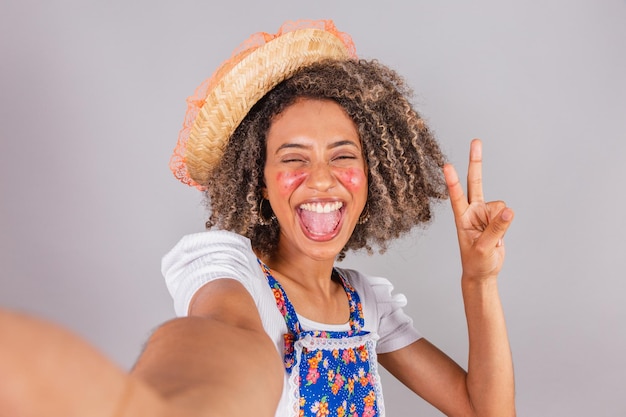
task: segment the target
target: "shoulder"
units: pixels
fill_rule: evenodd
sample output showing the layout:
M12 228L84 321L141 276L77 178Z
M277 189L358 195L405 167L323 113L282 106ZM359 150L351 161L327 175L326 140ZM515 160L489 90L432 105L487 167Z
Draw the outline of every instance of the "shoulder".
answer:
M357 292L365 297L369 298L373 297L376 301L376 305L387 304L397 307L404 307L407 303L406 297L402 294L398 293L394 293L394 287L389 279L382 277L367 275L353 269L336 268L348 281L354 287Z
M395 292L392 284L387 278L366 275L354 270L337 268L358 293L362 304L365 317L365 330L376 332L379 337L376 349L378 353L392 352L408 345L419 339L421 335L413 326L413 320L403 311L407 304L407 299L403 294Z
M162 259L162 272L165 274L169 271L178 267L185 266L189 267L196 261L200 259L215 261L225 264L232 263L248 263L251 259L255 260L256 256L252 250L250 240L236 233L225 231L208 231L204 232L191 234L182 237L179 241Z
M183 236L178 242L163 258L163 263L164 267L174 262L182 255L190 255L196 253L205 253L209 250L214 252L227 251L231 251L252 252L251 244L249 239L234 232L220 230L216 230L190 234Z
M256 256L251 247L249 239L235 233L226 231L208 231L184 236L163 258L161 267L168 289L174 300L176 313L180 315L185 315L191 298L200 287L207 283L216 279L229 278L237 280L252 294L256 293L260 271Z

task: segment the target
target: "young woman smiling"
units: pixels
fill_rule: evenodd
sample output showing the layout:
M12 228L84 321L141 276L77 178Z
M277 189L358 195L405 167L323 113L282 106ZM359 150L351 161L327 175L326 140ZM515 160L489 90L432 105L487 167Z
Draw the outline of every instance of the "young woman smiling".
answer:
M482 143L478 140L471 141L466 196L454 168L446 160L421 116L411 107L409 90L398 73L375 61L357 60L349 35L338 31L330 21L287 23L277 34L254 36L188 100L189 108L171 165L177 178L206 192L210 213L206 231L186 236L163 258L163 272L179 317L156 329L130 375L124 375L77 340L57 330L7 314L0 314L0 328L25 336L6 349L9 354L37 337L40 327L50 334L51 346L71 347L81 368L66 378L64 389L55 397L64 404L55 415L85 415L109 398L117 405L94 415L140 415L149 408L151 415L212 416L385 416L385 409L378 368L381 364L409 388L449 416L515 416L513 364L496 281L505 256L503 238L514 212L501 201L485 202L482 189ZM461 279L470 345L467 372L423 337L404 312L405 299L392 291L391 281L335 265L348 250L385 251L386 243L431 220L433 203L450 197L457 229L463 271ZM39 366L20 376L27 388L10 397L0 382L0 403L6 401L15 416L35 415L40 408L25 401L37 393L30 380L44 386L54 380ZM72 401L69 392L84 388L85 381L91 382L87 401ZM97 374L108 376L98 381L88 379ZM12 376L19 368L4 366Z

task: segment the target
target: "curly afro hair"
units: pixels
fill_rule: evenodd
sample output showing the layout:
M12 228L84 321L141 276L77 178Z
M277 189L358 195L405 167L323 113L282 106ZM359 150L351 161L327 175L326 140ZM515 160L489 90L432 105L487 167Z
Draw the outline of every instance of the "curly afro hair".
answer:
M230 138L222 159L206 181L206 200L210 213L207 228L215 227L235 232L250 238L253 249L265 256L270 256L277 247L280 229L267 202L263 203L264 172L266 135L274 117L300 98L333 100L343 107L358 129L368 170L368 197L366 205L368 220L357 225L351 237L337 258L342 260L347 250L365 249L372 254L372 245L376 245L381 253L386 250L388 241L400 237L416 226L426 224L432 219L433 202L447 198L447 190L442 171L445 159L438 144L423 120L410 103L412 93L401 77L393 70L375 60L328 60L309 66L281 83L263 97L251 110Z

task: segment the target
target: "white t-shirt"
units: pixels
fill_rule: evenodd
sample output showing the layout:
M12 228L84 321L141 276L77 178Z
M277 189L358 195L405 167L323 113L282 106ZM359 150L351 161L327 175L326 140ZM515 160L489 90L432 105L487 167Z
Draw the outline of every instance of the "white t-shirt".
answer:
M283 353L283 335L288 332L285 320L277 308L273 294L253 252L249 239L235 233L226 231L208 231L184 236L179 242L162 260L162 271L169 291L173 298L175 311L178 316L187 316L189 304L195 292L205 284L215 279L230 278L239 281L250 293L256 305L265 330L276 346L278 352ZM414 328L411 318L402 311L407 302L403 294L392 294L393 286L386 278L365 276L356 270L337 268L358 293L361 301L364 315L364 330L373 333L378 336L376 351L378 354L391 352L402 348L421 338L420 333ZM340 331L349 329L349 324L339 325L331 325L315 322L299 315L298 319L305 330L317 330ZM285 411L285 389L276 416L282 416L281 409Z

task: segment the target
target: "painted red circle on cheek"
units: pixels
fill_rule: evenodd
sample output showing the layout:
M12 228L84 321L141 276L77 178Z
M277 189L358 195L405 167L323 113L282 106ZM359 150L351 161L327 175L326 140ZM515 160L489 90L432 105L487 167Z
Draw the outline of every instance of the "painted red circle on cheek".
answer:
M295 189L304 181L306 174L305 172L279 172L276 176L276 181L279 189L282 195L288 195Z
M338 177L347 189L353 192L357 191L363 187L366 183L366 179L364 171L362 169L354 168L347 168L339 171L337 174Z

